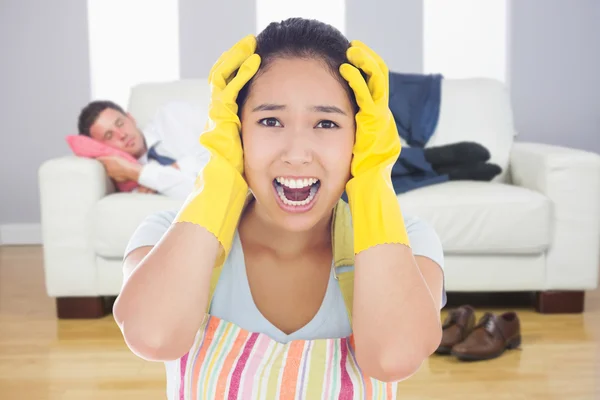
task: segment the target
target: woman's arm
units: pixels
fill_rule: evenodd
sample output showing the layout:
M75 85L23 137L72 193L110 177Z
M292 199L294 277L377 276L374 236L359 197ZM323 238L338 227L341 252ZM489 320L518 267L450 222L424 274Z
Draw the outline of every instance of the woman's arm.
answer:
M419 269L431 293L435 305L438 310L442 308L445 303L443 297L445 293L444 280L443 272L439 264L425 256L419 256L415 255L415 259ZM439 318L439 311L438 316Z
M353 326L357 361L366 374L384 381L397 381L409 377L438 346L441 338L441 327L439 315L439 301L434 300L432 292L442 281L441 272L433 273L426 262L422 273L414 257L404 220L391 180L391 171L401 152L401 144L395 122L389 107L389 71L382 58L361 41L352 41L347 53L348 62L340 66L340 72L353 90L359 109L356 115L356 131L351 168L352 177L346 186L354 229L355 273L353 315Z
M236 96L240 89L254 76L260 65L260 57L254 53L256 46L256 37L250 35L237 43L216 62L210 74L211 100L207 129L200 137L200 143L210 152L211 157L200 173L197 186L191 193L169 228L156 245L137 265L125 283L114 307L114 315L130 348L141 357L153 360L171 360L179 358L189 350L204 317L208 302L210 279L215 263L223 263L231 249L232 241L248 194L248 186L243 176L243 152L240 135L240 120L232 117L237 115Z
M130 349L142 358L154 361L165 361L179 358L192 346L194 338L204 317L207 304L210 278L220 246L215 236L202 227L191 223L177 223L170 227L154 248L142 247L130 253L124 262L125 282L113 308L114 317L122 332L125 340Z
M355 256L355 271L353 317L353 330L355 337L357 359L359 364L370 376L385 381L397 381L407 378L416 372L422 363L439 345L441 338L441 326L439 314L443 282L443 274L441 268L429 258L419 256L417 261L409 247L397 244L383 244L368 249Z

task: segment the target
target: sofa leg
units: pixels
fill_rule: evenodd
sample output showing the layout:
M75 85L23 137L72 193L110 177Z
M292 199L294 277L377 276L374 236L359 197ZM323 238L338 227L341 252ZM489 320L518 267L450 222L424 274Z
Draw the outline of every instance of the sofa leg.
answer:
M570 313L582 313L584 309L584 291L545 291L543 292L536 292L535 307L537 312L547 314Z
M85 319L100 318L105 316L111 312L112 304L108 298L100 296L101 297L62 297L56 298L56 303L57 315L59 319Z

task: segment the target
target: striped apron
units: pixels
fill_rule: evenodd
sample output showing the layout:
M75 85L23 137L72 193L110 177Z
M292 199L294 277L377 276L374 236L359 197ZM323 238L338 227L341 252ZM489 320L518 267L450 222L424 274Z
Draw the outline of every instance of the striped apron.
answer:
M212 399L316 400L321 399L395 399L398 383L385 383L363 375L355 360L352 337L339 339L297 340L284 344L274 341L264 334L248 332L231 323L212 316L207 316L191 350L179 360L179 385L173 388L177 393L173 397L181 400Z
M244 399L284 400L375 399L395 399L398 383L385 383L364 375L356 362L353 336L346 338L307 340L295 340L284 344L273 340L265 334L246 331L234 324L207 314L196 336L191 350L178 360L176 383L170 389L169 398L183 400ZM332 237L335 268L354 264L353 239L349 210L347 204L341 201L336 207L332 227ZM353 270L335 275L343 295L348 315L351 322L353 291ZM210 297L211 301L222 266L215 269L211 278Z

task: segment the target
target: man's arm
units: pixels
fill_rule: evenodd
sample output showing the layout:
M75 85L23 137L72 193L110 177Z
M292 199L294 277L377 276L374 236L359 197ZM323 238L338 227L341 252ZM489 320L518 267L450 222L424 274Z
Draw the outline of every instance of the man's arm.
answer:
M141 165L132 163L118 156L103 156L96 159L102 163L109 177L118 182L133 181L137 181L141 170Z
M185 199L194 187L195 177L192 173L181 171L177 165L169 166L164 166L154 163L144 165L134 164L115 156L100 157L98 160L102 162L110 178L118 182L131 181L135 181L141 185L140 192L145 193L157 192L176 199Z
M146 187L142 185L139 185L136 189L136 190L138 193L151 194L155 194L158 193L154 190Z
M196 176L185 172L173 166L165 166L155 163L149 163L142 167L137 180L139 184L154 190L159 193L167 196L171 198L183 200L190 194L194 187Z

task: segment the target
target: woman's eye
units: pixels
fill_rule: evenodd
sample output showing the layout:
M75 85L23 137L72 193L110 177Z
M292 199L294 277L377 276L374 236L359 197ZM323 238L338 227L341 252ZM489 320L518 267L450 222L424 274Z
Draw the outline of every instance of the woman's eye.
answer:
M266 118L261 120L258 122L262 125L270 127L280 127L281 125L279 121L277 119L273 118Z
M317 128L318 127L326 129L331 129L339 127L335 122L327 120L323 121L322 121L317 124Z

